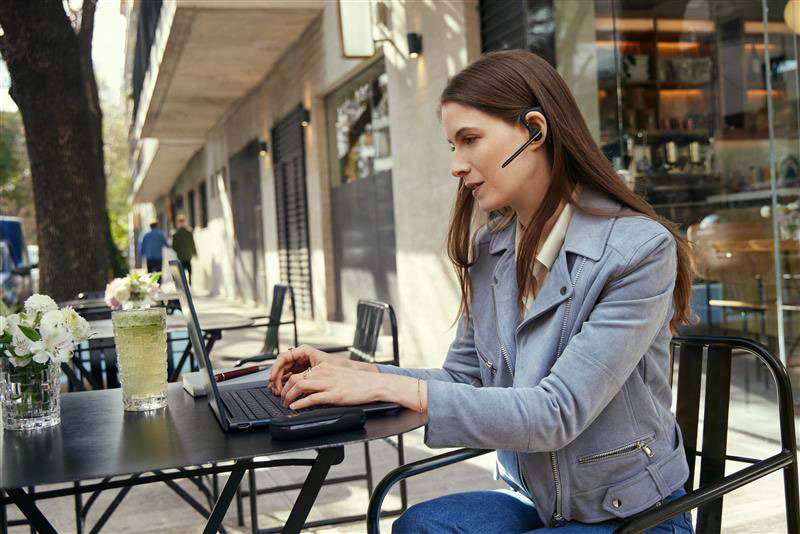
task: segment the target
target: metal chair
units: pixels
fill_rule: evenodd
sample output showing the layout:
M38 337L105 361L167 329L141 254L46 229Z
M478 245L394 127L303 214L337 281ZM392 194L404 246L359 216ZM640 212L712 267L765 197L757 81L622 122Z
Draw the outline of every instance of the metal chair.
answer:
M295 303L292 289L289 285L274 285L270 312L269 316L263 316L253 317L254 320L267 319L267 321L243 327L228 329L233 330L266 327L266 331L264 343L258 354L244 358L238 359L234 365L238 367L245 364L275 359L279 352L279 327L282 325L293 324L294 344L298 346L298 338ZM282 320L286 294L289 293L292 316L291 320Z
M349 352L351 359L371 363L389 364L399 366L399 347L396 315L391 305L379 301L362 299L358 302L356 326L352 344L344 346L318 347L323 351L329 353L340 353ZM255 469L249 469L248 474L248 490L240 489L237 493L237 516L239 526L244 526L242 499L249 498L251 519L251 529L253 533L263 534L280 531L280 529L259 529L258 524L257 495L281 492L301 488L303 483L258 489L256 482ZM369 442L364 442L365 472L361 474L327 479L325 484L334 484L366 479L368 493L372 494L373 489L372 470ZM376 355L378 340L387 317L392 337L392 359L377 361ZM364 520L366 515L359 515L320 520L306 523L303 528L311 528L324 525L330 525ZM402 513L407 507L407 490L405 482L400 482L401 508L387 512L383 515L394 515ZM396 442L386 437L385 441L398 451L398 465L404 464L403 436L399 435Z
M681 430L691 475L685 484L686 495L628 518L614 531L619 534L638 533L653 527L678 514L697 508L696 534L720 534L723 498L725 494L781 469L784 476L784 492L788 532L800 532L800 505L798 501L798 467L791 384L784 366L766 347L749 339L708 336L680 336L673 339L672 366L677 349L679 357L676 416ZM727 440L732 358L743 352L753 354L768 368L776 384L781 438L781 451L765 460L727 455ZM399 467L384 477L372 495L368 509L367 530L369 534L379 534L379 515L382 503L390 488L398 481L490 452L476 449L460 449ZM697 449L704 353L706 357L706 376L702 450ZM752 464L725 477L726 460ZM697 456L700 456L699 486L693 490Z

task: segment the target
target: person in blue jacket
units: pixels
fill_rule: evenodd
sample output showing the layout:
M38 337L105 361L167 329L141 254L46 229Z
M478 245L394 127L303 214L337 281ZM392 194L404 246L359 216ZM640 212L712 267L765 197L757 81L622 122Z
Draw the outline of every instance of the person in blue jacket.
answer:
M162 270L163 254L162 249L168 246L167 240L159 228L159 224L156 219L152 219L149 224L150 230L143 235L140 242L140 254L146 261L146 265L148 273L158 272Z
M281 353L272 369L269 386L292 408L299 409L320 403L345 405L388 400L426 414L425 443L432 447L468 447L497 450L497 473L510 489L457 493L413 505L393 525L394 533L611 533L625 518L680 496L689 473L679 428L671 411L669 343L679 324L689 322L693 266L689 243L643 199L626 187L595 142L566 83L544 59L524 50L487 53L452 78L441 95L441 118L453 155L450 173L459 181L448 237L448 252L460 282L461 302L457 332L441 369L407 369L349 361L303 346ZM693 532L688 513L663 522L654 532ZM488 223L473 229L476 209L488 214Z

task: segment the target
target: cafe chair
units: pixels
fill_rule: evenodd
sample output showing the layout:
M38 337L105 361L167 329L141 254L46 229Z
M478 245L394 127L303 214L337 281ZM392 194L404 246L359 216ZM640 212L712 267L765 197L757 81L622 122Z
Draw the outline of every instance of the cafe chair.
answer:
M352 345L321 347L318 349L328 353L349 353L350 359L371 363L399 365L399 350L397 321L395 313L391 305L379 301L363 299L358 301L357 310L356 326ZM287 491L301 488L303 484L293 484L279 487L257 488L255 469L249 469L248 474L248 489L240 488L237 494L237 514L239 527L244 525L242 499L249 498L251 521L251 529L253 533L266 533L274 530L261 530L258 526L258 517L257 500L258 495ZM365 469L364 473L350 476L329 478L324 484L344 483L365 479L369 495L373 493L373 478L369 442L364 442ZM380 334L387 319L391 333L392 343L392 359L377 360L376 353ZM366 515L326 519L305 523L304 528L358 521L364 521ZM398 452L398 466L404 463L403 435L399 435L396 439L385 437L385 441ZM383 515L393 515L402 513L407 507L407 491L405 482L401 482L400 491L401 505L399 509L386 512Z
M256 322L252 325L228 329L235 330L266 327L264 343L258 354L238 359L234 365L237 367L246 364L265 361L277 358L279 351L279 326L293 324L294 344L298 346L298 337L295 302L291 286L276 284L273 288L273 293L270 312L269 316L258 316L253 318ZM283 314L287 293L289 297L290 305L292 315L291 320L283 320ZM266 321L258 322L265 319Z
M658 505L626 519L616 530L616 534L630 534L645 531L674 516L697 508L696 534L720 534L724 495L776 471L783 471L787 532L800 532L800 505L798 501L798 466L791 384L786 370L782 363L761 344L744 338L705 336L679 336L672 339L672 367L677 353L679 358L676 415L682 434L690 475L684 486L687 494L662 505ZM753 354L768 369L776 385L781 445L780 452L767 458L759 459L729 455L727 448L732 359L745 353ZM379 534L379 515L384 498L393 485L410 477L490 452L489 450L460 449L408 464L395 469L380 481L370 499L367 516L367 533ZM725 476L727 460L751 465ZM704 395L704 412L702 426L699 418L699 411ZM698 450L698 433L702 427L702 450ZM695 474L699 466L699 486L694 488ZM704 359L705 376L709 377L702 392Z

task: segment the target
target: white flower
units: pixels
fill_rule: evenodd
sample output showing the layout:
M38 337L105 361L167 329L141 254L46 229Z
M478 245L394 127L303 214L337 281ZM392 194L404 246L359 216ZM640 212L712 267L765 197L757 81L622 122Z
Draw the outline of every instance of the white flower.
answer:
M131 295L130 287L126 284L121 284L116 288L114 292L114 296L118 301L123 302L127 301Z
M90 334L90 324L71 307L66 307L61 310L66 327L76 343L80 343L86 340Z
M0 316L0 337L4 334L7 327L7 320L5 316Z
M31 343L30 348L33 355L33 360L38 363L45 364L51 361L61 363L69 361L73 351L74 343L72 337L66 329L62 328L54 328L47 331L42 330L42 340Z
M7 323L9 332L12 334L12 346L15 353L19 356L27 355L30 351L30 345L32 342L18 327L19 323L27 326L20 314L14 314L7 317Z
M39 325L40 331L42 336L48 335L56 330L62 330L66 331L66 326L64 316L62 312L58 310L46 312L42 317Z
M760 208L760 214L762 218L770 218L771 214L771 206L767 205L765 205Z
M38 312L43 314L49 311L53 311L58 309L56 302L51 297L37 293L32 295L25 301L24 306L25 313L34 321Z

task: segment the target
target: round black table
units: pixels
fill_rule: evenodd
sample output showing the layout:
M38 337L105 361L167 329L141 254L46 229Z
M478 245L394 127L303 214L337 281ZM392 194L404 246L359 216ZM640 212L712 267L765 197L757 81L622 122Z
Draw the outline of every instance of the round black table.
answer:
M230 433L222 431L205 398L192 398L177 384L168 384L168 408L159 411L138 413L123 411L120 389L65 393L61 399L61 425L33 432L4 430L0 438L0 448L3 468L0 472L0 486L8 495L0 499L0 504L16 504L26 517L41 532L56 532L35 504L36 500L209 474L229 472L229 477L210 514L205 532L216 532L247 469L288 465L311 465L311 469L282 532L299 532L332 465L342 463L344 456L344 445L383 438L404 433L425 425L425 415L403 409L388 414L369 416L364 427L356 430L294 441L273 440L265 427ZM38 492L31 496L24 491L25 487L123 476L132 475L127 478ZM271 456L306 450L317 450L317 459L271 458L265 461L254 461L257 456ZM207 467L195 467L227 461L234 463ZM186 468L166 473L162 469Z

